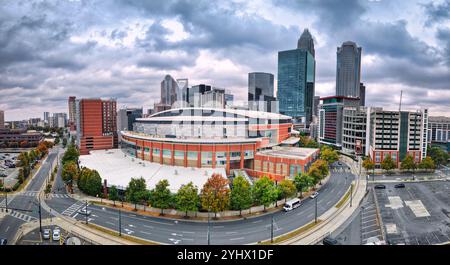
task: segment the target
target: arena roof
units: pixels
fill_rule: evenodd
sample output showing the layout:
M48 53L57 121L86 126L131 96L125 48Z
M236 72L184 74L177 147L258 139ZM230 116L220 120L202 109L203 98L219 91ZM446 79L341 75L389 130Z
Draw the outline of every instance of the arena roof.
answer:
M207 179L214 173L222 174L223 178L227 176L224 168L197 168L163 165L133 158L123 152L119 149L113 149L109 150L99 150L91 151L89 155L80 155L80 166L84 166L98 171L102 179L106 179L108 186L116 185L119 189L125 189L131 179L142 177L146 180L147 187L152 190L160 180L167 179L170 185L169 188L175 194L183 184L187 184L191 181L197 186L199 193Z
M257 152L257 155L263 155L276 157L280 157L294 159L305 159L311 156L317 151L320 149L314 148L310 148L288 147L273 147L275 148L269 150L265 150Z
M228 138L219 137L215 138L195 138L191 137L181 138L165 138L158 136L149 135L141 133L128 131L121 131L120 134L122 135L140 139L145 140L161 141L166 142L189 143L199 144L200 143L226 144L237 143L253 143L261 140L261 138L246 138L242 137Z

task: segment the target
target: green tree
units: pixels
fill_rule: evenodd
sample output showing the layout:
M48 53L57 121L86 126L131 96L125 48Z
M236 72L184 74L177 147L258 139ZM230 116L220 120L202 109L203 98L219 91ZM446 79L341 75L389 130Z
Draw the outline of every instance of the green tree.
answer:
M319 146L319 145L315 140L310 137L301 135L299 143L300 143L300 147L311 148L318 148Z
M178 191L176 195L176 209L185 212L185 217L187 217L188 211L197 211L199 202L198 189L196 186L194 186L192 182L189 182L189 183L181 186Z
M141 202L142 197L145 193L146 189L146 184L145 179L141 178L131 178L131 179L126 189L126 200L130 202L135 204L135 210L137 210L137 203Z
M270 206L270 204L276 201L278 197L278 190L273 181L271 180L266 176L264 176L256 181L253 186L252 189L252 194L254 203L259 205L263 205L264 207L264 211L266 211L266 207Z
M319 159L313 163L309 169L307 174L314 179L313 180L314 185L316 185L318 183L329 174L329 170L327 162L323 160Z
M62 164L64 164L70 161L72 161L76 163L78 163L79 155L79 153L77 149L73 144L69 145L62 159Z
M59 144L60 140L59 136L58 138L57 136L54 141L55 146L56 145Z
M77 165L72 161L69 162L63 165L61 176L63 181L66 183L71 183L75 180L77 179L79 171L78 173L78 170Z
M401 165L401 169L404 170L408 170L406 171L413 170L413 172L416 168L416 164L413 157L410 155L408 155L402 160Z
M373 161L370 157L366 157L363 162L362 165L366 170L366 171L373 170L374 172L375 167L375 163Z
M233 180L233 188L231 191L230 200L231 208L234 210L239 210L241 217L242 215L242 210L250 208L252 204L252 199L251 188L250 184L243 176L239 175Z
M281 197L285 199L285 203L286 202L287 198L295 195L297 190L296 191L296 187L293 181L288 179L284 179L279 182L278 187L280 190Z
M321 159L326 161L329 164L331 164L335 162L339 159L339 156L337 151L326 147L325 149L324 147L320 153L320 157Z
M437 167L447 164L447 162L449 158L449 154L440 148L436 146L428 146L427 152L427 156L430 156L431 158L434 162Z
M64 137L62 143L63 147L65 148L67 144L67 138Z
M119 200L119 194L117 189L116 186L113 185L109 190L109 191L108 195L109 199L113 201L115 207L115 201Z
M86 183L84 188L84 192L89 195L91 196L95 196L101 194L102 190L102 182L101 178L99 174L96 170L91 170L91 171L86 180Z
M418 166L420 169L429 170L434 170L436 168L435 164L433 160L430 156L427 156L420 162Z
M163 210L169 208L171 199L171 193L169 189L168 190L169 182L165 179L159 181L154 188L151 193L151 199L150 199L152 207L160 208L161 209L161 213L159 214L163 215Z
M314 185L314 179L310 176L304 173L303 173L295 176L294 181L297 191L301 192L300 193L300 197L304 197L302 195L302 191L303 192L309 191L307 190Z
M220 174L213 174L207 181L204 185L201 194L201 202L203 209L214 212L216 219L217 212L222 211L228 208L229 204L230 196L230 191L228 185L228 180Z
M384 159L381 164L382 169L386 170L388 174L390 171L391 170L397 168L395 163L389 154Z

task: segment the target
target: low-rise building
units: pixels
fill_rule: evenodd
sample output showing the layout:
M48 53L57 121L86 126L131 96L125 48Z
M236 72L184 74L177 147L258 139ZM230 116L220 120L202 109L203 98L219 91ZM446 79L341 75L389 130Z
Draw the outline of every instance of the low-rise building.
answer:
M429 118L428 129L428 142L431 143L446 143L450 141L450 117L438 116L430 116Z

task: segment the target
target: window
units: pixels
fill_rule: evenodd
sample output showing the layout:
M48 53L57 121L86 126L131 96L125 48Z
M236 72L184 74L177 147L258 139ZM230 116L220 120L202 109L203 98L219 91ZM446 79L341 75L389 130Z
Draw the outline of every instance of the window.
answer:
M150 152L150 148L146 147L144 149L145 152Z
M153 151L153 155L155 156L159 156L160 152L160 149L156 148L154 148Z
M380 152L375 152L375 162L377 163L381 162L381 156Z
M179 159L181 159L179 158L184 159L184 152L182 151L174 151L174 157Z
M194 151L188 151L187 153L188 159L193 160L197 160L198 158L198 152Z

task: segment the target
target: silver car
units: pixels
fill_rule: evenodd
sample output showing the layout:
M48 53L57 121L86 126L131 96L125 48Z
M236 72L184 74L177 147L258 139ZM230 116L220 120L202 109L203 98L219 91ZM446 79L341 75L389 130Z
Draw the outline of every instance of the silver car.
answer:
M50 235L51 231L50 229L44 229L43 232L43 239L50 239Z
M310 198L313 199L319 195L319 193L318 192L314 192L314 193L310 195Z

